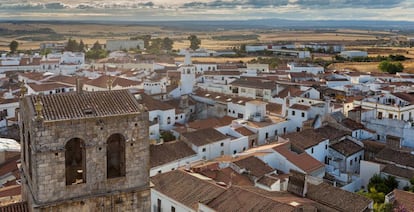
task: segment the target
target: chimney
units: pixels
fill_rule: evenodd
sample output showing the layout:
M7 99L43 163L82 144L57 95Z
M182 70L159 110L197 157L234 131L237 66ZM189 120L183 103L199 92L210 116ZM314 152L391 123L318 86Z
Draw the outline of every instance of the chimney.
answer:
M76 90L77 94L82 94L83 90L83 85L80 78L77 78L76 81Z

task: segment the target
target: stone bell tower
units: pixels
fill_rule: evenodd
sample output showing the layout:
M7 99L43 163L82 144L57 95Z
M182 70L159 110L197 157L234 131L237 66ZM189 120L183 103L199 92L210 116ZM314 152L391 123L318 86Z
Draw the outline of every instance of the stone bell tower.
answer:
M29 96L22 97L20 104L20 116L19 120L22 151L21 163L22 195L23 201L27 201L31 211L150 211L149 168L148 114L127 90L116 91L84 92L74 92L49 95Z

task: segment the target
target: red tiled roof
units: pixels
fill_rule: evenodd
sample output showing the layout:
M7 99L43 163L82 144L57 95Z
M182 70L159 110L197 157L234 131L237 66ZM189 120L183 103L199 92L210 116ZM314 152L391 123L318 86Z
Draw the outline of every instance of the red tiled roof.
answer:
M242 169L246 169L246 170L249 174L254 176L256 177L260 177L264 176L264 175L272 172L275 171L275 170L265 163L259 159L254 156L249 156L251 157L247 157L240 160L234 161L233 163Z
M235 131L236 131L241 134L241 135L246 136L254 135L256 133L254 133L245 127L241 126L243 127L236 128Z
M414 193L406 191L399 190L395 188L393 192L395 196L395 204L402 207L408 211L414 211Z
M188 142L189 142L197 146L203 146L212 143L227 139L227 136L222 134L222 133L213 128L208 128L204 129L201 129L196 131L183 133L182 136L186 138Z
M305 152L303 152L299 154L290 150L290 142L285 142L287 143L274 147L273 149L277 152L282 155L289 161L304 171L309 174L310 173L314 171L324 167L324 164L323 164Z
M71 86L64 84L53 82L49 83L44 83L40 84L32 83L28 83L27 86L28 86L34 90L35 91L37 92L48 91L63 88L68 88L73 87L75 86Z
M95 79L94 79L84 82L84 84L89 85L90 85L102 88L107 88L108 86L108 82L111 81L112 83L112 87L120 86L121 87L126 87L137 86L141 84L141 82L131 80L119 77L113 76L103 75L99 77Z
M295 104L289 107L291 109L306 111L310 109L310 106L298 104Z
M29 96L25 97L24 101L27 102L27 105L31 105L33 116L35 113L34 109L38 98L43 105L42 114L45 121L62 120L78 119L82 118L101 117L128 114L137 114L142 111L141 107L129 91L125 90L114 90L112 91L85 92L80 93L74 92L55 94L47 95Z
M1 188L0 189L0 198L3 197L7 197L20 195L21 193L21 185L11 185L13 186L9 186ZM1 208L0 210L1 212Z
M154 185L153 189L181 203L190 208L197 209L199 202L210 200L216 197L220 194L226 190L218 185L213 184L184 172L182 171L176 170L162 174L159 174L151 178L151 181Z
M166 142L160 145L151 145L150 148L150 159L151 167L155 167L161 165L194 155L196 155L196 153L185 143L181 141L173 141L169 142Z

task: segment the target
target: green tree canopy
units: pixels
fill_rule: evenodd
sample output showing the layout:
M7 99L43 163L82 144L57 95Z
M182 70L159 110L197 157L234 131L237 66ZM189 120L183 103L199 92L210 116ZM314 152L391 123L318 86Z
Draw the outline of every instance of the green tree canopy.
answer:
M152 39L150 44L147 48L147 52L148 52L152 54L158 54L160 51L163 45L163 40L160 38L155 38L157 39Z
M101 43L100 45L99 41L97 41L93 44L92 49L93 50L102 50L103 49Z
M163 39L162 44L162 49L169 51L171 51L173 47L173 42L174 44L173 40L167 37Z
M78 51L83 52L85 51L85 45L83 41L84 40L80 40L79 44Z
M65 51L70 51L75 52L79 50L79 45L77 41L75 40L71 40L73 39L69 38L67 43L65 47Z
M199 49L200 48L201 40L195 35L190 35L188 38L188 39L190 42L190 48L193 50Z
M9 46L11 53L15 53L17 51L19 44L16 40L13 40L9 45Z
M402 72L404 69L403 65L399 62L392 62L385 60L387 61L382 61L378 66L379 69L383 72L387 72L391 74L394 74L398 72Z

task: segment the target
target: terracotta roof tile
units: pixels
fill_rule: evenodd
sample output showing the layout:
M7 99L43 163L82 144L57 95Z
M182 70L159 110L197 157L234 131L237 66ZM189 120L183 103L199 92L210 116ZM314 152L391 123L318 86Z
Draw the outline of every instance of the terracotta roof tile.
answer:
M307 129L302 131L298 132L289 133L285 135L281 135L282 138L287 139L291 142L293 146L297 147L303 150L305 150L309 148L317 145L321 142L327 139L325 137L318 133L313 129Z
M239 174L229 167L227 167L227 168L214 170L212 169L201 169L197 172L212 179L216 181L217 182L223 182L228 185L231 184L231 185L246 186L253 186L253 184L250 180L246 175Z
M310 109L310 106L298 104L295 104L289 107L291 109L306 111Z
M414 170L409 169L396 166L397 165L393 165L389 164L391 165L387 165L380 171L382 172L396 176L405 178L409 180L410 179L414 177Z
M329 147L340 153L346 156L346 157L356 153L363 150L364 149L363 147L348 139L345 139L331 145Z
M271 81L263 81L239 79L234 81L230 84L233 86L244 87L260 89L268 89L273 90L271 89L276 89L276 83L275 83Z
M414 104L414 93L406 93L402 92L398 92L396 93L392 93L392 95L394 95L410 103L410 104Z
M265 163L259 159L254 156L249 156L251 157L244 158L240 160L234 161L232 162L240 168L243 169L245 169L249 174L254 176L258 178L264 176L264 175L272 172L275 171L275 170Z
M99 77L98 78L87 81L84 82L84 84L102 88L107 88L108 86L108 82L111 81L112 83L112 87L114 87L118 86L127 88L128 87L137 86L141 84L141 82L136 81L123 78L114 76L103 75Z
M208 128L204 129L201 129L196 131L183 133L182 137L186 138L187 141L197 146L203 146L212 143L222 140L227 139L227 136L221 133L215 129L213 128Z
M205 204L216 211L248 211L252 212L271 211L296 211L295 207L288 204L279 202L261 195L236 187L230 187L230 188L213 199Z
M182 171L176 170L166 173L157 175L151 178L151 181L154 185L153 189L160 192L192 209L197 209L199 202L210 200L216 197L220 194L225 191L225 189L209 182L196 177L188 173Z
M290 142L285 142L287 143L274 147L273 149L277 152L282 155L289 161L307 173L310 173L321 168L324 168L324 164L323 164L305 152L299 153L293 152L290 148Z
M141 99L139 100L138 101L143 104L147 107L149 111L158 110L169 110L174 109L174 107L162 101L155 99L148 95L144 93L142 93L138 95L140 95Z
M9 186L1 188L0 189L0 198L5 197L16 196L21 194L21 185L11 185L13 186ZM1 212L1 207L0 210Z
M387 162L388 163L393 163L414 168L414 155L409 152L407 152L396 150L389 148L384 148L383 150L378 153L375 157L376 159Z
M32 107L32 114L35 114L34 109L38 98L43 105L42 114L45 121L65 120L85 118L111 116L116 115L140 113L142 110L140 106L131 93L126 90L116 90L112 91L84 92L80 93L74 92L47 95L29 96L25 97L25 101Z
M243 127L236 128L235 131L236 131L241 134L241 135L246 136L254 135L255 133L251 131L247 128L242 126Z
M341 211L366 211L371 203L374 201L366 197L350 192L341 189L337 187L334 187L326 183L322 183L318 185L313 185L315 184L308 183L308 190L306 194L306 197L313 200L338 210Z
M414 211L414 193L406 191L398 190L399 189L394 189L393 193L394 193L395 202L396 206L401 206L408 211Z
M151 167L155 167L161 165L191 156L196 155L196 152L195 152L185 143L181 141L172 141L170 142L166 142L160 145L151 145L150 148L150 159Z
M44 83L40 84L32 83L28 83L27 86L31 88L36 92L40 92L47 91L64 88L70 88L75 86L73 86L64 84L55 82L52 82L48 83Z
M315 129L316 133L318 133L324 137L330 140L330 141L341 138L346 135L350 135L350 132L348 132L334 128L334 127L328 125L320 128Z

